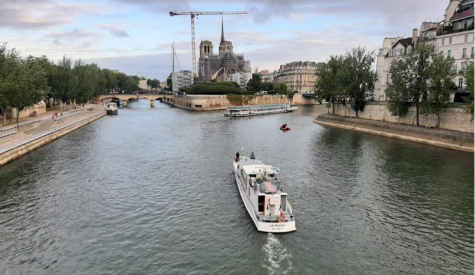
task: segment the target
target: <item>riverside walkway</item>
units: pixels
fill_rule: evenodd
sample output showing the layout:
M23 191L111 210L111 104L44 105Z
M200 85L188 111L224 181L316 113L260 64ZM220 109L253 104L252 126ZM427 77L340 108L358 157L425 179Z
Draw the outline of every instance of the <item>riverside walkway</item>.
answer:
M43 145L72 131L100 117L105 115L105 110L103 106L95 104L88 104L83 107L60 113L57 110L49 111L36 117L30 117L21 119L18 130L16 123L5 126L0 128L0 166ZM58 112L58 117L52 118Z

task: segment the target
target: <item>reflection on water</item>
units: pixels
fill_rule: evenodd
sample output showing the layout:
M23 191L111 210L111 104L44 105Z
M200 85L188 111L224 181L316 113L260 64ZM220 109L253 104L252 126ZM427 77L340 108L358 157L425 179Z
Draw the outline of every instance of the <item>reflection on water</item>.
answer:
M301 106L295 113L236 119L225 118L222 112L190 112L158 103L151 109L147 100L132 103L117 116L107 116L0 168L0 227L2 234L0 245L0 274L92 274L115 273L138 274L359 274L371 272L378 274L456 274L473 272L473 196L474 168L473 155L431 146L321 126L312 122L318 112L327 112L325 106ZM240 199L231 170L231 159L242 147L248 155L252 151L264 162L281 168L282 188L287 191L297 219L297 231L289 234L276 235L257 232ZM287 123L292 130L284 133L278 129L282 123Z

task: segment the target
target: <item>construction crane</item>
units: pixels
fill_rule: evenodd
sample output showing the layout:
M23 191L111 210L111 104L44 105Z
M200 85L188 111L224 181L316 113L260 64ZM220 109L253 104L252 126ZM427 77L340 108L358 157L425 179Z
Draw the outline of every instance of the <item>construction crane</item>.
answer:
M196 15L197 19L199 15L221 15L242 14L247 14L247 12L246 11L242 11L220 12L182 12L170 11L170 16L181 15L190 15L191 17L191 21L192 43L192 53L193 73L193 77L197 76L196 71L196 64L195 45L195 36L194 19Z

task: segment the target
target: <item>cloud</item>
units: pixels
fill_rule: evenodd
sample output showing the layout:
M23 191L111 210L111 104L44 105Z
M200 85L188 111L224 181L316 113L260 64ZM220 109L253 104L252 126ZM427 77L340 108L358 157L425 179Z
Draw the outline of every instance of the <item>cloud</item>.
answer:
M99 23L98 23L94 25L94 26L100 29L107 30L113 35L119 38L124 38L129 37L129 34L124 30L123 30L111 25L107 25Z
M106 8L102 5L94 4L64 4L49 0L28 0L8 1L0 1L0 27L23 30L26 29L40 29L76 23L76 21L71 18L78 16L89 16L100 13Z
M82 40L83 46L87 46L94 40L100 37L98 34L93 33L86 31L82 31L76 28L72 29L74 30L64 32L60 32L50 33L43 38L48 39L52 39L52 42L57 45L61 45L65 42L70 42L76 44L80 44Z

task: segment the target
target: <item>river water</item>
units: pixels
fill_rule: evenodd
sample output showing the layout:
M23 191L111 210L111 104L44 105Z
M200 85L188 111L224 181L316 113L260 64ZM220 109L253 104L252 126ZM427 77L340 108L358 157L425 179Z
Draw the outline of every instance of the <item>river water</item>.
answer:
M327 112L319 106L302 106L294 113L235 119L225 118L222 112L191 112L156 102L156 108L151 108L148 99L130 103L128 109L119 109L119 116L108 116L94 122L0 168L0 274L468 274L473 273L474 245L474 158L472 154L361 133L324 127L312 122L318 112ZM241 148L248 154L253 150L259 160L281 168L282 188L287 191L296 217L297 232L276 235L257 232L239 196L232 171L232 158ZM292 131L282 133L278 126L286 122Z

